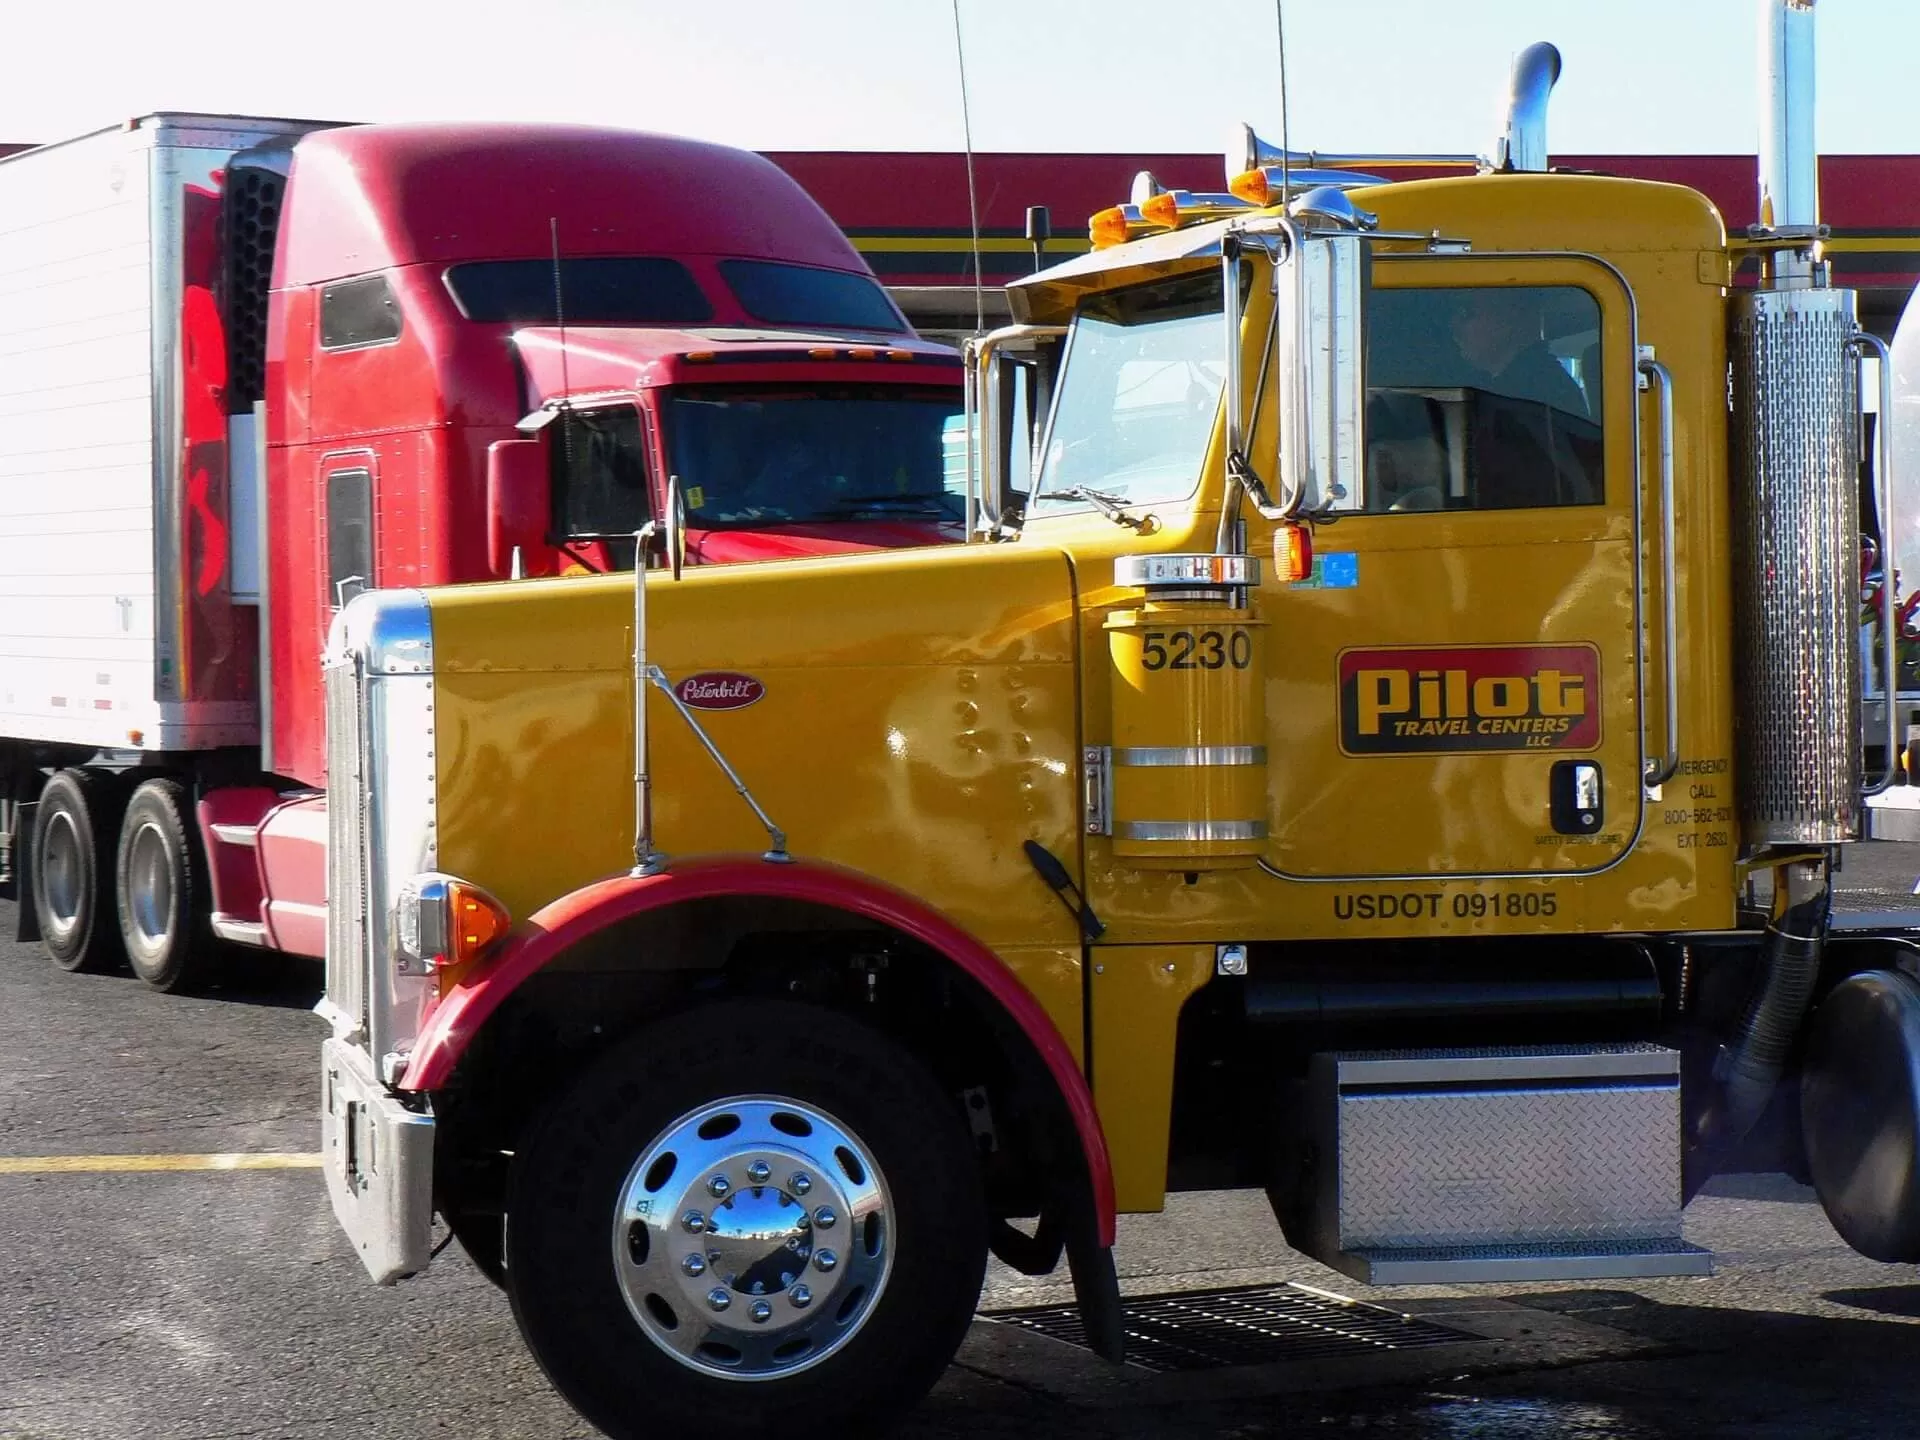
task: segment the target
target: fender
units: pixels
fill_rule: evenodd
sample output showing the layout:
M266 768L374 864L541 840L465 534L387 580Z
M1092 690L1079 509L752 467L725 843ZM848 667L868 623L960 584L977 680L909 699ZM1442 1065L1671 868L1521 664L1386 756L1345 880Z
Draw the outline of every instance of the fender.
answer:
M720 857L675 863L672 869L647 877L617 876L555 899L518 927L501 952L457 984L430 1014L398 1089L428 1092L442 1087L481 1026L527 978L590 935L639 914L693 900L726 896L750 896L810 902L882 923L931 947L976 980L1024 1033L1053 1078L1079 1138L1090 1179L1100 1245L1114 1245L1116 1202L1110 1157L1088 1083L1050 1017L1002 961L977 940L914 897L853 870L815 861L773 866L758 858Z

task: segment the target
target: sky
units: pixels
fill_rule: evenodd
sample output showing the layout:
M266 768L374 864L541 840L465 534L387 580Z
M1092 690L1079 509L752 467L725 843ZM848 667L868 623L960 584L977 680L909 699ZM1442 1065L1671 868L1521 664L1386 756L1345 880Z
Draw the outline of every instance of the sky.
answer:
M591 121L682 133L763 150L960 150L964 133L953 0L229 0L68 0L0 0L9 17L8 76L0 91L0 141L53 141L159 109L355 120L500 118ZM1503 107L1511 56L1536 39L1558 44L1565 67L1549 113L1549 149L1563 154L1752 153L1756 147L1756 0L1285 0L1289 134L1295 148L1374 152L1487 152ZM973 143L978 151L1219 152L1244 120L1277 141L1282 127L1274 0L958 0ZM1920 40L1920 0L1817 0L1818 145L1826 153L1920 153L1920 107L1911 98Z

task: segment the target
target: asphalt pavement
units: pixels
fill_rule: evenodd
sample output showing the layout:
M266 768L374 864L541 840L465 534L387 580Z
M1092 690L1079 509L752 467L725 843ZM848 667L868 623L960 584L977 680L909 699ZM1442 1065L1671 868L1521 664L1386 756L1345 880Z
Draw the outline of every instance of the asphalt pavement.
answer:
M318 964L268 957L233 989L200 999L158 996L127 975L67 976L33 948L0 943L0 1440L222 1440L238 1436L551 1440L594 1435L551 1391L518 1340L504 1298L451 1247L425 1276L392 1289L372 1287L334 1225L317 1168ZM1258 1195L1175 1196L1164 1214L1123 1219L1119 1260L1125 1291L1139 1295L1294 1282L1443 1326L1442 1343L1189 1372L1117 1371L1057 1340L987 1317L903 1436L1197 1437L1314 1434L1469 1440L1672 1440L1695 1436L1803 1440L1920 1435L1920 1271L1866 1262L1841 1245L1808 1192L1779 1178L1726 1177L1688 1210L1688 1238L1717 1252L1713 1278L1459 1291L1370 1289L1288 1252ZM1880 900L1910 895L1920 847L1862 846L1852 851L1841 883ZM1065 1300L1064 1288L994 1271L981 1305L988 1312ZM12 934L12 909L0 903L0 934Z

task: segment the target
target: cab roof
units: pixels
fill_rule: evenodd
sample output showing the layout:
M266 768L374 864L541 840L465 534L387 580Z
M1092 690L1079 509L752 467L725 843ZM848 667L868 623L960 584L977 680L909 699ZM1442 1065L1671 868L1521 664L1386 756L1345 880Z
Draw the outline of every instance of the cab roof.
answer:
M552 256L557 239L562 255L698 255L764 258L867 274L869 269L826 213L777 165L751 152L679 137L580 124L413 123L351 126L313 131L294 144L277 286L307 285L399 266Z

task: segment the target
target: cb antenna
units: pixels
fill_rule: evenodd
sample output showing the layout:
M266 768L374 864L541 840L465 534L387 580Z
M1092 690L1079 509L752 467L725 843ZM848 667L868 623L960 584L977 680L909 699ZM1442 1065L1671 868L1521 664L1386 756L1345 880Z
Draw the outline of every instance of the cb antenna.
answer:
M1284 0L1275 0L1276 33L1278 50L1281 110L1281 143L1282 203L1283 209L1290 197L1290 139L1288 126L1287 84L1284 34Z
M984 333L984 298L981 266L980 226L970 125L970 117L959 0L952 0L952 6L961 93L963 127L970 216L970 228L976 310L976 333Z
M565 327L561 248L556 216L550 216L550 226L555 316L561 347L560 355L564 398L570 400L571 393Z

